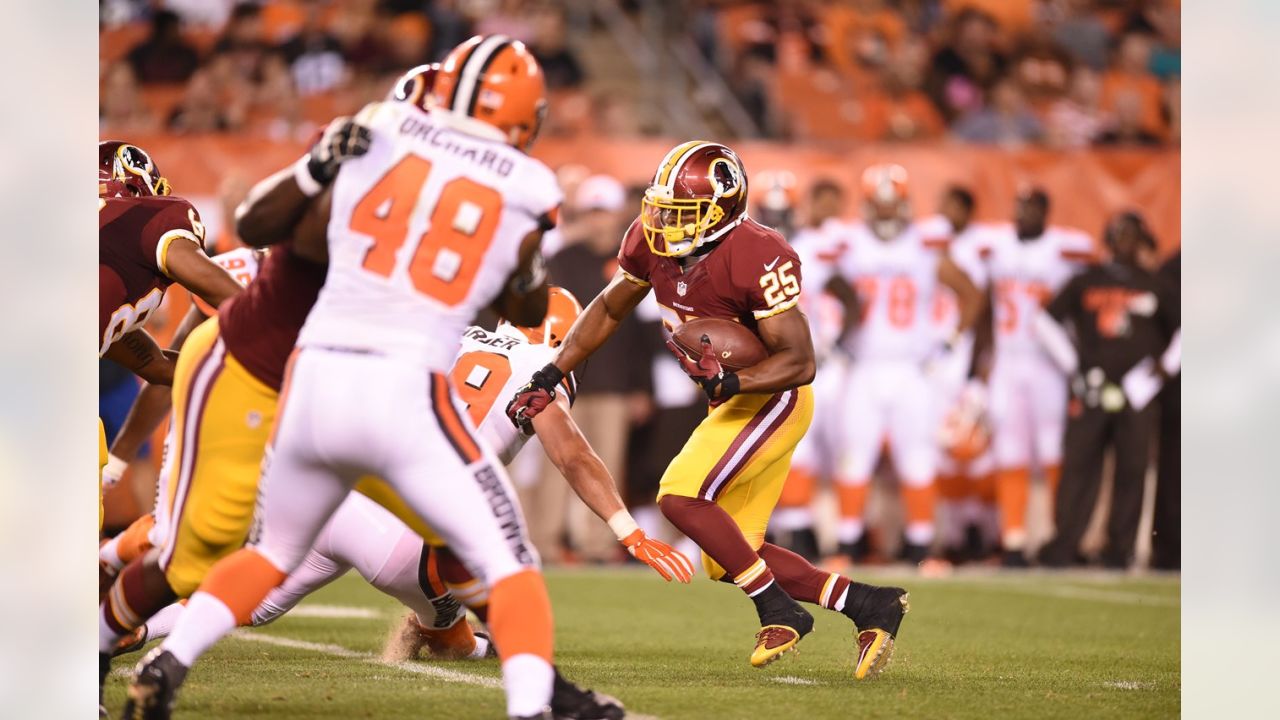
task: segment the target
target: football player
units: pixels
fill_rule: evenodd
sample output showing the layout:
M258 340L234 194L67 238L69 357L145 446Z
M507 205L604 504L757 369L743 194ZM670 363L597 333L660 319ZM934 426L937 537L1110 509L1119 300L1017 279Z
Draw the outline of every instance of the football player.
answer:
M845 613L859 627L856 678L874 675L887 660L906 608L906 592L899 588L876 588L816 569L800 556L764 541L766 525L785 482L792 453L811 421L814 353L807 322L797 309L802 271L795 252L778 233L755 222L747 214L747 175L738 157L728 146L691 140L667 152L643 198L641 211L624 236L616 275L573 326L554 361L541 368L511 400L506 410L514 423L523 426L554 403L562 379L596 350L652 289L671 330L693 317L737 320L757 335L770 355L765 361L735 373L723 370L706 340L699 361L670 346L689 375L703 388L712 409L668 467L660 483L658 504L666 518L702 548L704 565L711 578L733 583L754 601L761 625L749 662L763 667L790 650L813 628L813 617L797 603L797 598Z
M1093 239L1078 230L1048 225L1049 199L1043 189L1031 188L1017 196L1015 223L989 235L982 248L993 291L993 357L989 383L996 475L996 495L1000 516L1004 565L1018 567L1027 565L1026 517L1032 468L1038 469L1048 486L1051 497L1057 494L1067 407L1067 378L1036 340L1032 322L1044 305L1079 271L1097 257Z
M343 163L328 187L299 171L297 189L314 199L300 206L294 243L323 247L329 259L328 277L300 333L284 382L260 494L261 531L251 544L214 564L167 640L143 660L129 691L131 708L155 717L168 717L177 690L195 659L253 611L302 562L320 532L361 475L379 476L479 574L489 590L489 623L502 663L509 716L545 717L561 689L552 666L553 627L549 599L505 471L458 408L447 375L468 320L487 306L519 325L537 325L546 314L547 287L538 254L542 233L553 225L561 199L552 172L524 152L539 132L546 105L542 71L523 43L497 35L473 38L449 52L423 107L401 102L372 103L356 117L368 130L368 152ZM222 351L215 346L197 369L197 377L220 368ZM602 714L605 702L588 693L592 711Z
M871 477L887 438L906 513L903 556L916 564L929 554L935 531L936 414L927 376L930 366L945 361L958 351L961 337L973 327L981 307L980 295L968 277L945 252L945 244L931 244L911 218L906 170L899 165L872 165L863 173L864 220L838 229L830 238L839 251L831 284L845 283L857 293L858 328L844 339L844 349L853 358L845 389L842 454L837 473L841 517L838 533L841 552L860 562L868 552L863 517ZM940 341L931 318L939 286L952 289L959 305L959 320L951 336Z
M187 200L171 195L171 186L149 155L140 147L119 141L99 142L99 356L115 361L146 380L161 385L170 385L174 375L174 355L164 353L143 326L159 306L169 285L176 282L215 307L239 290L239 285L224 270L212 262L203 249L205 229L195 208ZM105 429L100 420L99 447L100 472L107 465L108 457ZM100 485L100 523L103 515Z

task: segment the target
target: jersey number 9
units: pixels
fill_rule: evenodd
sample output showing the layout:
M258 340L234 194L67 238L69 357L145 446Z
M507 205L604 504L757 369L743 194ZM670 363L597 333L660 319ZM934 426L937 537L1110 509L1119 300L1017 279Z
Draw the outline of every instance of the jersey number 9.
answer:
M426 230L419 239L407 267L409 278L419 292L452 308L466 298L485 254L495 235L502 205L499 191L459 176L443 186L432 210ZM396 268L397 253L408 239L408 227L419 196L433 165L424 158L410 154L394 166L362 197L353 210L350 229L374 239L361 266L382 277L390 277Z

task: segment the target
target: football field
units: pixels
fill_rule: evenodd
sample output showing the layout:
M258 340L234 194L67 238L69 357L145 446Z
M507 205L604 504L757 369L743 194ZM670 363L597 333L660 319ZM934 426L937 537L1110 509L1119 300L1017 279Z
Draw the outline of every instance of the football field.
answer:
M800 651L760 671L747 665L756 623L752 605L733 587L697 578L691 586L665 585L647 569L551 570L548 575L556 615L558 664L571 680L621 698L634 716L670 719L735 718L1171 718L1179 715L1179 579L1159 577L977 573L932 580L894 573L853 574L856 579L908 587L912 602L892 665L877 681L853 682L851 624L840 615L815 608L816 630L800 644ZM378 654L403 609L350 573L269 627L241 631L215 648L191 674L180 697L177 718L502 718L505 714L496 661L383 663ZM140 655L119 657L107 688L108 706L114 715L123 704L124 672Z

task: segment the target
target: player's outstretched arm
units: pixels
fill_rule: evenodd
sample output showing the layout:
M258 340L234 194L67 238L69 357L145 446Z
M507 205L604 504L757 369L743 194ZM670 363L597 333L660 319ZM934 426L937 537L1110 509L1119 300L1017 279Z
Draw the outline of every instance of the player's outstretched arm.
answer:
M177 353L163 351L153 337L143 329L136 329L125 334L111 345L103 356L119 364L150 383L167 386L172 384Z
M227 299L238 293L243 288L227 270L216 263L200 248L193 242L173 242L168 249L166 267L168 274L178 283L216 309Z
M795 388L811 383L816 373L816 361L808 321L799 309L793 308L758 321L759 334L770 356L758 364L737 372L738 392L768 394Z
M109 487L119 480L128 464L136 458L141 447L168 413L172 404L172 392L169 386L146 382L135 398L121 427L110 447L107 464L103 471L103 484ZM171 351L178 351L190 332L207 317L193 304L175 333L169 347Z
M687 557L667 544L647 536L626 509L617 491L615 483L603 462L587 442L569 412L567 398L561 397L533 419L532 424L548 458L567 480L573 490L594 513L608 524L618 539L632 555L649 565L668 581L674 578L685 584L691 581L694 567Z

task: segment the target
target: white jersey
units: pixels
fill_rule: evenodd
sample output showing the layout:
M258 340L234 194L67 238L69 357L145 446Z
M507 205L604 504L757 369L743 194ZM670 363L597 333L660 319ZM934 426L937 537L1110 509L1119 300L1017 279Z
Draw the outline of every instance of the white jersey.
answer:
M242 286L248 285L257 275L260 264L260 257L266 253L247 247L239 247L210 258L217 264L222 267Z
M476 314L498 296L518 263L518 249L527 234L550 225L562 198L553 173L546 166L507 144L461 132L445 118L405 103L374 103L362 110L357 119L371 130L372 140L368 153L343 164L333 185L328 237L330 261L326 282L299 336L298 347L324 346L405 356L433 370L444 371L452 365L461 335Z
M838 272L857 293L861 309L861 318L847 348L856 362L873 361L905 361L922 363L936 347L937 335L932 318L941 250L930 246L917 224L911 224L897 237L888 241L881 240L863 223L854 223L832 233L831 238L842 250L837 261Z
M480 327L473 326L466 329L451 375L451 380L458 397L463 402L482 440L496 453L504 464L510 463L530 438L517 429L507 416L505 410L506 403L532 375L554 359L556 350L544 344L532 344L517 330L504 326L497 331L488 331ZM571 372L561 384L560 390L572 403L576 389L574 376Z
M970 223L957 234L949 220L939 214L921 220L919 224L927 245L945 248L948 256L968 277L978 290L985 291L989 281L983 250L989 242L989 234L996 231L1000 226L980 223ZM945 340L951 337L957 328L959 321L959 304L954 292L950 288L940 285L935 297L932 319L939 337Z
M843 325L844 308L837 298L823 289L836 270L835 262L837 255L828 244L828 233L838 221L828 220L819 228L802 228L790 239L790 243L799 257L805 272L805 285L801 292L799 306L808 321L817 359L820 364L828 357L838 341Z
M1049 227L1040 238L1020 241L1012 225L1003 225L987 234L981 249L994 290L995 351L999 354L1040 354L1042 350L1031 326L1035 315L1095 254L1095 247L1091 237L1081 231L1059 227Z

